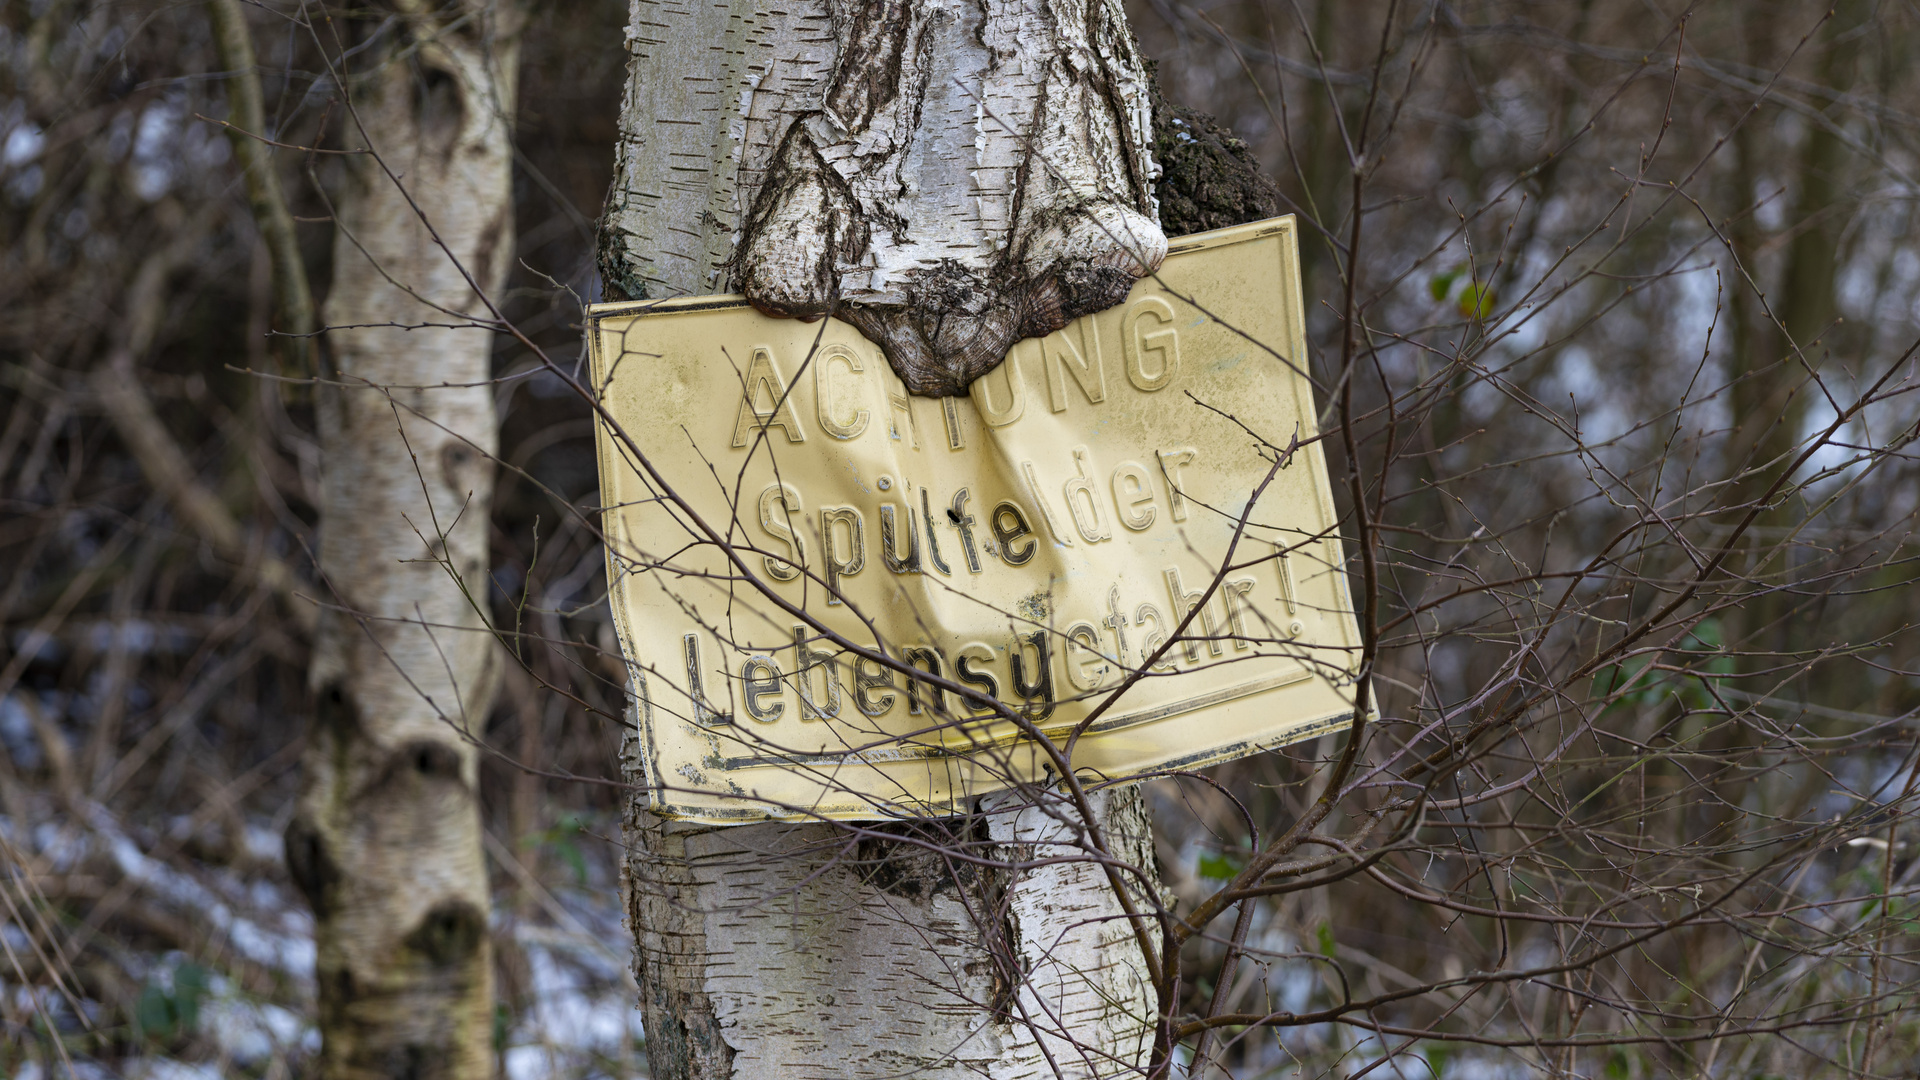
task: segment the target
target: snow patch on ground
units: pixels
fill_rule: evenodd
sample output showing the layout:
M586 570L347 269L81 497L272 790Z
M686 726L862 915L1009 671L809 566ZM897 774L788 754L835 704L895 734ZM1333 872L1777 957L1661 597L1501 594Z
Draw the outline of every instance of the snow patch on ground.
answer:
M144 901L212 927L222 947L282 977L271 1002L248 992L221 971L207 972L189 1039L158 1052L116 1058L109 1063L72 1055L77 1080L214 1080L220 1076L302 1075L321 1047L313 1017L315 949L312 918L299 897L281 884L229 866L180 867L142 850L154 837L96 805L74 818L42 820L30 826L0 816L0 834L61 873L87 866L121 873ZM513 942L527 958L526 1009L504 1033L500 1059L508 1080L645 1079L644 1034L628 958L630 944L612 868L591 860L577 885L556 887L523 912L497 911L494 933ZM86 1029L62 995L51 988L13 985L0 955L0 1009L19 1017L44 1016L70 1037ZM175 975L196 958L172 951L123 957L128 975L170 995L179 991ZM7 1080L67 1080L67 1065L42 1044L30 1050ZM279 833L261 823L248 823L242 845L255 863L278 859ZM94 1026L115 1027L134 1022L116 1008L81 1002ZM31 943L8 922L0 932L17 951Z

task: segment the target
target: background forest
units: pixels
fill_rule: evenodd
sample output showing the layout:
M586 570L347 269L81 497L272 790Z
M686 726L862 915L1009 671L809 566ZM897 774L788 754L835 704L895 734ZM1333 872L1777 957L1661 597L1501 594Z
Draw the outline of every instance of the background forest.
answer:
M1211 1076L1911 1076L1919 1068L1920 590L1915 584L1920 306L1920 10L1892 1L1338 3L1328 0L1132 0L1127 9L1167 102L1155 111L1158 155L1171 173L1204 166L1188 145L1259 161L1272 186L1212 191L1205 176L1168 176L1161 213L1189 230L1277 212L1301 218L1312 360L1365 625L1380 713L1336 820L1367 859L1242 904L1232 940L1194 937L1183 1014L1218 1018ZM3 0L0 35L0 1077L304 1076L317 1054L312 920L282 853L314 704L308 690L320 460L310 371L226 128L234 79L201 4ZM601 298L595 228L613 171L627 11L617 0L533 5L519 43L511 265L493 357L499 450L491 518L490 617L513 650L486 722L480 782L497 996L492 1048L508 1077L647 1075L619 891L621 666L609 620L590 411L526 346L578 363L582 306ZM325 7L271 0L247 8L267 140L307 279L325 297L345 128ZM1304 814L1344 736L1150 784L1159 871L1188 906L1240 873L1254 840ZM1385 809L1414 788L1427 801L1414 826Z

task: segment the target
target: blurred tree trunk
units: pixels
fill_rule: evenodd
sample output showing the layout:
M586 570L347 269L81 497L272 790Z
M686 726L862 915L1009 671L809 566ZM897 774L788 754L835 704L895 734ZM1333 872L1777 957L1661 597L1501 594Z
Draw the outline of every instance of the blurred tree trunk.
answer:
M484 329L401 329L408 324L455 324L490 317L482 298L499 290L512 249L509 119L515 98L517 14L477 0L429 14L407 2L392 23L354 25L368 35L343 80L351 99L341 143L378 154L350 156L350 183L337 197L333 281L322 312L330 358L318 403L323 456L319 567L327 608L318 627L310 675L318 711L302 758L303 787L287 837L289 866L315 911L323 1076L487 1078L494 1066L489 897L477 801L478 761L474 743L493 695L495 643L483 625L496 428L489 366L493 335Z
M908 384L950 394L953 383L914 375L937 369L965 382L975 360L949 364L951 351L981 350L921 329L934 321L976 327L981 341L1006 330L1045 334L1062 318L1118 300L1165 248L1153 216L1150 100L1132 37L1117 3L1027 3L982 7L824 0L771 11L742 1L690 8L633 0L627 40L633 57L599 258L610 298L719 293L732 283L762 308L796 314L823 303L877 340ZM715 1080L782 1075L1113 1076L1145 1063L1160 1010L1144 959L1106 876L1095 862L1068 861L1021 873L984 869L917 846L816 825L690 826L661 820L638 794L627 802L627 898L653 1074L662 1080ZM1004 860L1070 851L1085 839L1074 823L1035 809L911 825L920 840ZM1212 187L1189 198L1183 212L1202 228L1272 214L1274 194L1240 144L1200 140L1234 169L1192 169ZM1096 814L1117 859L1153 871L1151 833L1137 787L1095 796ZM972 275L979 287L959 313L923 298L915 274L937 255L943 273ZM873 200L902 199L877 213L862 183L884 173ZM638 790L644 779L629 753L625 773ZM1258 191L1230 190L1227 174ZM981 809L1018 805L1007 795Z
M1765 109L1747 118L1735 135L1730 204L1737 216L1726 230L1733 253L1754 283L1736 277L1731 288L1731 428L1726 443L1730 513L1722 521L1728 528L1764 497L1804 444L1802 432L1822 349L1819 339L1834 321L1839 238L1846 218L1839 205L1851 156L1843 136L1819 120L1811 121L1797 158L1772 143L1776 116ZM1788 537L1804 512L1797 494L1764 508L1751 525L1746 557L1738 563L1754 584L1723 619L1723 642L1736 653L1738 666L1757 678L1748 691L1773 694L1781 672L1798 666L1785 655L1807 642L1795 633L1795 596L1776 589L1792 585L1794 548ZM1713 759L1727 763L1712 776L1713 799L1698 804L1698 837L1721 841L1737 827L1755 780L1753 772L1732 764L1768 737L1736 715L1719 723L1700 743ZM1872 11L1865 0L1845 0L1832 10L1818 40L1815 82L1837 92L1849 91L1857 76L1863 28ZM1781 23L1776 11L1757 7L1738 11L1748 66L1771 72L1785 60L1773 38ZM1788 235L1775 288L1768 292L1762 253L1768 241L1758 220L1758 200L1791 198L1783 217ZM1791 173L1768 173L1771 161L1790 161ZM1775 183L1785 180L1790 191L1774 195Z
M1810 119L1792 174L1784 227L1789 233L1776 289L1760 297L1741 281L1733 292L1734 356L1730 465L1746 471L1735 485L1730 503L1744 504L1763 497L1799 446L1821 351L1819 340L1836 318L1835 293L1840 235L1847 218L1840 205L1851 157L1845 139L1833 126L1845 120ZM1815 83L1840 93L1849 91L1857 79L1864 25L1872 10L1866 0L1847 0L1835 6L1820 36ZM1749 663L1764 669L1776 662L1765 653L1792 647L1787 622L1791 598L1762 589L1745 606L1731 631L1759 653ZM1766 509L1755 523L1751 572L1776 580L1790 579L1789 550L1782 540L1800 512L1790 501ZM1748 120L1736 137L1736 172L1744 183L1742 209L1755 198L1754 178L1764 175L1764 161L1786 156L1764 147L1773 116L1764 111ZM1769 70L1782 59L1768 54L1767 34L1778 22L1769 11L1746 11L1750 63ZM1763 239L1751 214L1744 214L1731 233L1736 252L1764 289L1758 262Z

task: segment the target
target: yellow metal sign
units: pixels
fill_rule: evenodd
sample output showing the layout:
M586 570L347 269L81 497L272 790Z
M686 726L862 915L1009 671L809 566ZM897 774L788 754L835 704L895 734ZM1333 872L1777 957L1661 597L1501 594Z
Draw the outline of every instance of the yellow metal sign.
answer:
M1219 761L1337 729L1350 718L1358 644L1305 362L1297 241L1291 217L1178 239L1158 276L1138 283L1125 304L1019 346L964 399L910 397L876 348L839 320L810 323L762 317L737 296L599 305L591 310L592 369L605 411L598 436L613 610L636 690L638 735L656 810L710 823L805 817L865 818L946 813L969 796L1058 775L1063 765L1088 778L1116 778Z

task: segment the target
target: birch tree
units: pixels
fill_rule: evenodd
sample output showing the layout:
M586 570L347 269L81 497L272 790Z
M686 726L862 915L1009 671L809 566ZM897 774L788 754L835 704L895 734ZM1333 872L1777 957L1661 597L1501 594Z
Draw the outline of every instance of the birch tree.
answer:
M406 2L387 23L358 25L371 37L335 76L345 91L351 183L336 197L333 281L323 311L330 357L319 405L323 458L319 569L326 601L309 673L318 711L303 756L303 788L287 838L289 868L315 910L324 1076L491 1076L492 987L488 888L477 803L478 760L473 739L487 712L494 672L483 619L495 427L490 372L489 296L501 286L512 245L508 121L514 100L517 18L510 7L477 1L431 12Z
M1100 0L1020 0L986 4L819 0L772 8L739 1L695 7L634 0L626 40L633 57L599 259L610 298L648 298L738 290L771 315L845 318L878 344L909 391L930 396L959 395L1015 343L1116 303L1166 255L1166 239L1157 223L1147 74L1119 4ZM814 824L703 828L661 822L637 795L627 807L629 905L652 1067L660 1077L716 1080L815 1069L842 1075L1116 1075L1145 1060L1158 1003L1150 993L1155 957L1112 880L1093 859L1062 860L1020 873L1004 866L1079 850L1096 834L1116 862L1152 868L1149 832L1137 788L1093 797L1093 821L1005 797L972 822L926 822L891 833ZM987 862L957 861L937 850L972 844Z

